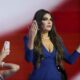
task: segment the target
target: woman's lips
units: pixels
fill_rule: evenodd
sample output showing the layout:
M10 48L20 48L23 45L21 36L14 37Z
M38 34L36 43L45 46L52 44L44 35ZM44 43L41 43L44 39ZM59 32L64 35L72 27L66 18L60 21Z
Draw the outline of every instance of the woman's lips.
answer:
M47 27L51 27L51 25L47 25Z

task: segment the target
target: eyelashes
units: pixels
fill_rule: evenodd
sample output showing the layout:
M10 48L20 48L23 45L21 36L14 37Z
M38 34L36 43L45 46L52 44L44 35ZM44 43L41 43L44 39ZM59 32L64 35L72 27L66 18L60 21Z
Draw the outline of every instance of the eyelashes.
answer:
M50 20L53 21L52 17Z
M45 20L44 21L48 20L48 18L44 18L41 20ZM52 21L52 17L50 20Z

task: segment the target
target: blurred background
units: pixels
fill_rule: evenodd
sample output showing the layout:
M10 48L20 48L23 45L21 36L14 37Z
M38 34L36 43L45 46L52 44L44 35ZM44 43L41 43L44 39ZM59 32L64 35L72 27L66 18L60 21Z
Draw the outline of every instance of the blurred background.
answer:
M1 51L4 41L9 40L11 43L11 50L10 55L9 55L3 60L6 62L14 63L19 64L21 68L20 69L17 73L10 77L5 80L28 80L28 77L29 75L32 71L32 64L25 61L24 56L24 46L23 37L28 34L28 29L32 21L34 15L37 10L41 9L45 9L51 12L54 18L54 22L57 31L62 38L65 46L71 54L77 47L80 43L80 1L78 0L45 0L27 0L8 0L4 1L0 0L0 49ZM71 65L66 63L64 65L68 76L68 80L80 80L80 57L76 60L75 64Z

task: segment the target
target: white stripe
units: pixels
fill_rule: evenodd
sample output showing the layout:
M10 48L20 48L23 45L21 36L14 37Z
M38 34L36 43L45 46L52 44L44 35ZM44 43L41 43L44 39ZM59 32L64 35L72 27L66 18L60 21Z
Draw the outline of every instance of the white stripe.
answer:
M16 29L22 28L19 26L23 26L22 25L27 23L30 22L30 21L32 18L34 14L38 9L43 9L41 8L49 10L54 9L58 6L63 2L66 0L0 0L0 37L2 34L6 34L6 32L9 33L7 32L18 30Z

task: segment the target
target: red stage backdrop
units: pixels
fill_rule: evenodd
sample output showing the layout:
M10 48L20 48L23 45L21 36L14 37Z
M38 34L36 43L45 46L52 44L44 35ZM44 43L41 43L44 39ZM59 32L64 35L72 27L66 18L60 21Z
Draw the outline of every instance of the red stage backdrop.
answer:
M80 43L80 22L79 24L80 18L80 8L79 3L80 1L78 0L63 0L63 3L62 3L58 6L55 8L56 7L48 8L46 9L49 10L52 14L54 18L54 23L57 31L62 38L64 43L66 47L70 53L71 54L77 47ZM24 48L23 39L24 35L26 35L28 31L27 27L30 25L32 18L27 22L26 21L25 25L21 25L19 29L17 28L16 30L12 31L8 30L6 34L5 34L3 29L3 32L0 32L1 36L0 34L0 49L2 49L3 44L5 40L9 40L11 43L11 50L10 55L6 57L4 61L7 62L15 63L20 65L20 69L17 73L10 77L5 80L27 80L28 76L32 71L32 64L25 61L24 56L25 52L24 54ZM68 76L68 80L80 80L80 56L75 63L76 64L70 65L66 63L64 65ZM2 29L2 25L0 23L0 30ZM48 0L44 1L45 5ZM32 11L36 10L35 11L39 9L37 8ZM17 19L15 20L19 20L16 18L16 16L13 17ZM45 8L43 7L45 6L41 7L39 8ZM28 16L27 12L26 15L27 16ZM12 27L11 25L12 29L15 25ZM4 16L6 14L5 12ZM27 5L28 8L29 10L29 8ZM37 0L35 0L33 0L35 1ZM54 0L56 1L58 0ZM23 11L25 12L27 11ZM7 24L6 26L8 26ZM38 0L39 1L41 0ZM25 9L26 10L27 8Z

